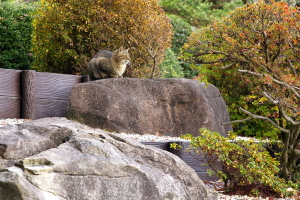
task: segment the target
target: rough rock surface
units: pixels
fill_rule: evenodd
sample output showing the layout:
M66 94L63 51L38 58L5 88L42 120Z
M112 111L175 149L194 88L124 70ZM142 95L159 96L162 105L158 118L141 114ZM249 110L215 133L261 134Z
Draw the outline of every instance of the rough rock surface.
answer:
M188 200L214 200L218 198L218 194L207 190L195 172L178 157L168 152L149 146L145 146L136 141L122 138L117 134L109 133L99 129L94 129L76 122L70 121L65 118L45 118L16 125L11 125L0 128L1 161L10 161L8 166L0 167L0 200L7 200L70 200L116 200L128 199L135 200L177 199Z
M226 105L218 90L215 86L211 85L206 86L194 80L184 79L145 79L124 78L120 79L106 79L79 84L74 87L69 98L67 110L67 118L78 121L91 127L104 129L109 131L144 134L155 134L156 132L173 136L179 136L183 134L189 133L196 136L200 134L199 129L204 127L227 136L228 131L232 130L231 125L221 125L222 122L229 122L229 116Z

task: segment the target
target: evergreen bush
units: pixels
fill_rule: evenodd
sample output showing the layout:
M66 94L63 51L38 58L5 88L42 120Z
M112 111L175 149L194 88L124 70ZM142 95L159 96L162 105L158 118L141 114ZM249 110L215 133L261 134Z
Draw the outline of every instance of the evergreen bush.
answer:
M175 54L171 49L167 49L166 52L164 60L159 66L160 70L160 78L184 78L184 73L179 61L178 60Z
M0 64L0 68L14 69L18 69L23 70L29 69L32 64L33 59L32 54L30 50L31 46L32 23L32 19L31 12L35 9L35 4L30 3L26 4L21 3L17 4L13 2L9 1L0 1Z

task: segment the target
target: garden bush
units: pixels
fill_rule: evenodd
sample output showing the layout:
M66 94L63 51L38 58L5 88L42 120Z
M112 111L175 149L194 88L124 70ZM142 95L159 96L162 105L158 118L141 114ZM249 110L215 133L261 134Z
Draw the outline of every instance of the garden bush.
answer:
M127 68L124 76L135 77L142 77L151 78L158 75L157 65L161 62L166 49L171 46L172 26L169 19L163 10L158 4L156 0L143 1L141 0L133 0L129 1L123 0L109 1L101 0L91 1L85 0L81 1L73 0L42 0L40 5L35 15L33 23L34 28L33 35L33 46L32 50L35 57L34 68L41 71L65 73L85 73L87 62L100 50L108 50L113 51L117 49L121 46L125 48L131 48L129 52L131 56L132 65Z
M35 9L35 4L31 3L27 4L17 4L13 2L9 1L0 1L0 64L0 68L15 69L25 70L30 68L33 60L32 55L30 49L31 47L32 21L31 12Z

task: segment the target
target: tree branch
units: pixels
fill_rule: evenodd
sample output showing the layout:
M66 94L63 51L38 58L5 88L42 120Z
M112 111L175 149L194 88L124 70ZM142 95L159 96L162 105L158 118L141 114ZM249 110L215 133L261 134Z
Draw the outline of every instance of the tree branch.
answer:
M282 108L282 106L280 106L280 102L276 100L273 99L267 92L263 91L262 93L272 104L277 105L282 114L282 115L286 120L292 124L298 126L296 125L300 125L300 122L295 122L291 117L287 116L285 112Z
M300 125L300 121L298 122L294 121L291 117L287 116L285 112L281 107L282 106L278 106L278 107L281 112L283 117L289 122L293 125L295 126Z
M237 120L235 121L222 123L222 125L236 123L246 121L252 119L259 119L264 120L268 122L283 132L288 133L289 133L291 132L287 129L285 129L281 127L277 124L267 117L263 117L263 116L256 115L248 111L241 108L239 108L239 110L246 114L250 116L250 117L247 118L242 120Z
M255 119L261 119L266 121L270 123L278 129L282 131L282 132L289 133L290 133L290 130L286 129L285 129L281 127L273 121L267 117L263 117L263 116L256 115L248 111L243 109L244 108L239 108L239 110L246 114Z
M272 59L272 62L274 62L279 56L281 52L280 46L278 43L277 47L278 45L278 49L277 52Z
M300 158L300 150L295 149L294 152L295 159L296 158Z
M266 56L266 63L268 63L270 59L269 57L268 44L267 42L268 38L268 37L265 31L262 31L262 32L264 39L264 45L263 43L264 47L264 51Z
M226 66L220 68L222 69L225 69L230 67L234 65L236 63L233 63Z
M246 118L241 120L237 120L229 122L224 122L220 124L224 125L236 123L238 123L250 120L250 119L254 119L251 117Z
M267 92L263 91L262 93L263 95L264 96L273 104L278 106L279 105L279 101L272 98Z
M261 77L263 76L267 77L267 76L274 82L280 85L282 85L290 89L295 95L299 100L300 98L300 94L295 90L300 90L300 88L292 85L290 85L284 82L278 80L273 77L268 75L255 72L254 72L247 70L236 70L239 72L246 73L257 76Z

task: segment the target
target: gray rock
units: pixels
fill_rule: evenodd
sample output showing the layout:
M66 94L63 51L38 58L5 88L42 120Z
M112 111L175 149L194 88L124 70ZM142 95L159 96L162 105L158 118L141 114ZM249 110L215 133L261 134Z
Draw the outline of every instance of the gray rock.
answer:
M32 148L32 153L23 154L17 163L13 166L0 170L0 200L64 200L68 199L77 200L130 200L154 200L158 199L187 200L214 200L218 198L218 193L207 190L195 172L178 157L166 151L143 145L136 141L122 138L117 134L109 133L99 129L95 129L63 118L46 118L22 124L0 128L0 135L3 141L9 141L7 132L11 129L11 133L18 133L30 130L50 130L37 135L45 135L50 132L54 143L47 146L52 147L40 152L36 150L36 144L30 143L16 147L22 149L10 149L15 152L30 152ZM33 131L25 136L29 139L36 140L37 131ZM67 138L60 136L63 130L67 130ZM57 137L65 138L63 143L57 143ZM15 141L12 135L10 140Z
M217 88L212 85L205 85L193 80L185 79L145 79L124 78L120 79L105 79L76 85L73 89L69 98L67 110L67 118L74 120L92 127L104 129L109 131L144 134L154 134L158 132L162 134L167 134L171 136L179 136L183 134L189 133L195 136L199 135L199 129L204 127L216 132L218 132L227 137L227 133L232 129L231 125L221 125L221 123L230 121L226 105Z
M37 126L29 124L23 123L25 124L12 125L6 126L1 128L0 135L0 169L6 167L13 166L16 160L25 158L26 157L37 154L41 152L58 146L64 142L70 135L72 132L70 129L53 125L43 125Z

